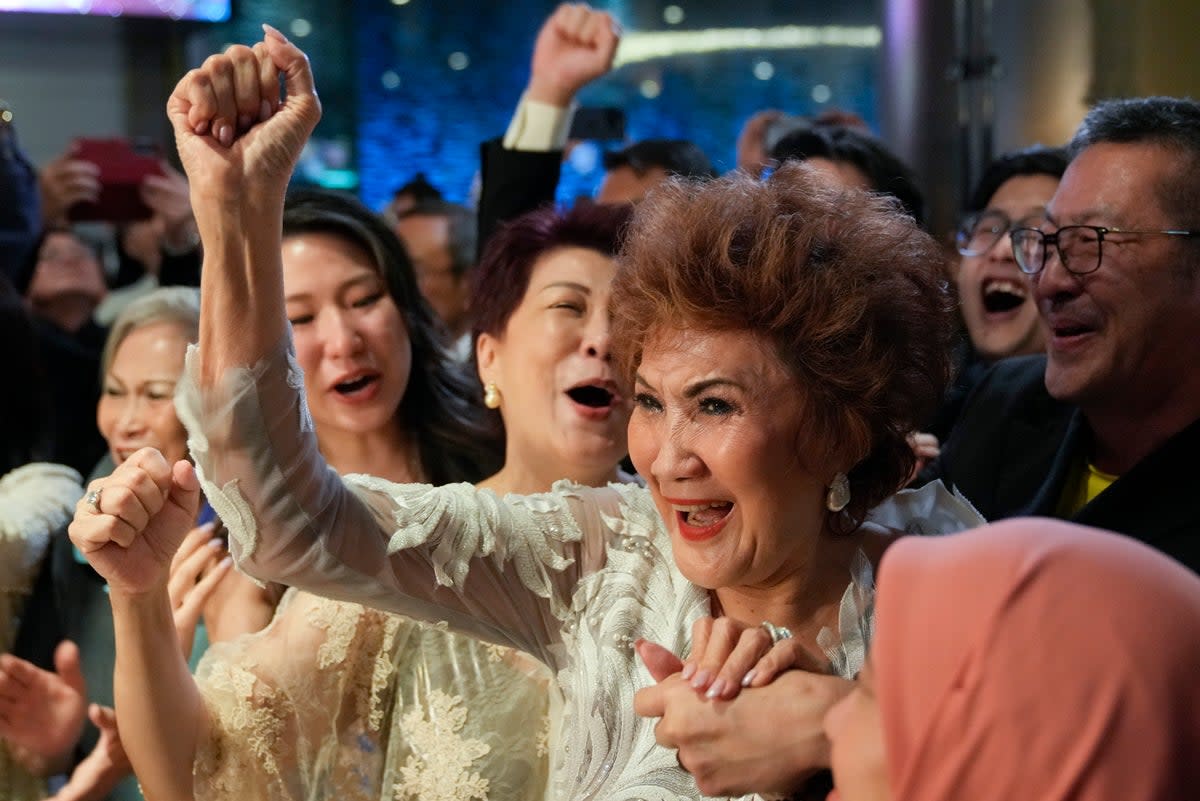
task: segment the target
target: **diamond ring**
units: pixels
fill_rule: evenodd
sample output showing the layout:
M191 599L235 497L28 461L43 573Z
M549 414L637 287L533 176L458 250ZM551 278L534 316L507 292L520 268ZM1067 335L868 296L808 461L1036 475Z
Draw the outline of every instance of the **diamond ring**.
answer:
M781 626L777 626L767 621L763 621L760 625L766 631L770 638L773 646L781 641L787 639L792 638L792 633L788 628Z
M85 503L91 506L95 514L100 514L101 510L99 506L102 492L102 488L98 488L98 489L87 492L84 498Z

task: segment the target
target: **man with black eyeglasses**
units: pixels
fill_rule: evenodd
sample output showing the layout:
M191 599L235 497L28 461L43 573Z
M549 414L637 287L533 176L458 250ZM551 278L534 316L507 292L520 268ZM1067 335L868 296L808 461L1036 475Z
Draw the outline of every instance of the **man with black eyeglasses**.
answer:
M940 456L923 477L939 476L962 491L990 519L1029 514L1052 516L1122 532L1148 542L1200 573L1200 481L1195 466L1200 447L1200 102L1158 97L1105 102L1090 111L1070 145L1071 162L1047 210L1047 222L1035 228L1017 228L1010 235L1017 264L1031 277L1039 314L1047 329L1047 354L1006 360L994 367L978 385Z

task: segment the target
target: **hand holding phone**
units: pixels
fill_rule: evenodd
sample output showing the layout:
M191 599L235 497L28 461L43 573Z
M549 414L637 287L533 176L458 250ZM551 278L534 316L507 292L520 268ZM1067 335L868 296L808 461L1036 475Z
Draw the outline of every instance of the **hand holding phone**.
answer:
M147 176L163 174L159 149L154 145L123 138L98 139L94 138L78 138L70 154L73 161L90 163L96 165L99 190L94 197L79 201L70 207L67 215L71 221L89 221L124 222L149 219L153 213L143 200L140 187Z

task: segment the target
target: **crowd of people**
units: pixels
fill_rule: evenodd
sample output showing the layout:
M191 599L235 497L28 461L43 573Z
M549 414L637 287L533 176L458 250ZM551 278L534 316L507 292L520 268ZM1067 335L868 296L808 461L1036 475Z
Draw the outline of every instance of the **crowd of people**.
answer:
M347 194L288 186L322 109L305 53L268 25L261 41L215 54L181 78L167 104L182 171L165 166L140 192L150 219L107 226L74 224L70 209L99 195L95 166L71 153L35 171L7 146L0 198L0 320L16 368L0 471L0 797L22 801L302 799L769 799L1174 801L1200 793L1200 513L1187 459L1200 443L1200 103L1163 96L1099 102L1063 147L1032 146L997 157L967 201L952 247L923 230L925 201L913 173L853 115L754 115L739 138L739 168L723 177L691 142L652 138L610 153L597 200L562 209L553 204L577 93L610 70L621 33L608 13L564 3L544 22L533 49L530 80L504 136L482 143L478 208L452 205L420 174L377 213Z

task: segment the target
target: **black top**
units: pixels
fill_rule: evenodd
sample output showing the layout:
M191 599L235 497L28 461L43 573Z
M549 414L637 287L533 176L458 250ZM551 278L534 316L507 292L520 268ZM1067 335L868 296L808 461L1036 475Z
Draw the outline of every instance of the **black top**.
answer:
M963 493L988 520L1027 515L1054 516L1067 483L1092 450L1092 432L1079 409L1051 398L1044 385L1045 356L1029 356L1000 361L985 374L967 402L960 419L937 460L921 475L922 479L940 478ZM1129 535L1142 540L1200 573L1200 485L1196 473L1196 458L1200 448L1200 418L1170 438L1074 515L1072 521Z

